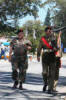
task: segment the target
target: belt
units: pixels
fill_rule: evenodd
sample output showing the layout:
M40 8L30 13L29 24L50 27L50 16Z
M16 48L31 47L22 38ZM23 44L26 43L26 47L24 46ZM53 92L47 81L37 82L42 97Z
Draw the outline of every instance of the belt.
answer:
M43 51L46 52L53 52L53 50L44 49Z

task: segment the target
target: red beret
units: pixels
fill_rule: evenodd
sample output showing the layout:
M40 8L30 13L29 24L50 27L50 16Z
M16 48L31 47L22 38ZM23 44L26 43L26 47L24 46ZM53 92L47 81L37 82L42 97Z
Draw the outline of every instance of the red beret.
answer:
M24 31L22 30L24 29L18 29L16 33L17 34Z

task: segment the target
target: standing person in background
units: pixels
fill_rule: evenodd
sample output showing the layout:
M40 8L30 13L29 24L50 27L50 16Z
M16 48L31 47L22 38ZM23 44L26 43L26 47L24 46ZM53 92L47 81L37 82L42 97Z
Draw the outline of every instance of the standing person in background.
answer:
M1 42L0 44L0 60L1 58Z
M3 58L4 60L5 56L5 51L2 47L1 50L1 58Z
M61 68L61 59L62 55L61 44L61 36L62 32L60 31L57 35L57 42L58 50L56 56L56 65L55 69L56 67L55 72L55 76L54 85L54 89L56 92L56 87L58 82L59 76L59 68Z
M24 38L24 33L22 29L19 29L17 32L17 37L12 40L10 45L9 60L10 62L11 60L12 66L12 78L14 81L14 83L13 88L17 88L18 82L19 84L19 89L23 89L23 83L25 82L27 67L28 69L28 62L27 55L27 51L31 49L31 42L28 40ZM18 72L19 69L19 74Z
M52 32L52 28L50 27L46 27L45 30L45 36L41 37L41 39L39 43L39 45L37 51L37 60L40 61L40 57L41 51L43 48L42 59L42 73L44 84L43 88L43 92L45 92L47 88L47 84L48 86L48 93L53 93L54 89L54 85L55 75L55 69L56 65L55 67L56 62L55 64L55 58L56 58L55 54L58 50L57 45L57 41L56 37Z

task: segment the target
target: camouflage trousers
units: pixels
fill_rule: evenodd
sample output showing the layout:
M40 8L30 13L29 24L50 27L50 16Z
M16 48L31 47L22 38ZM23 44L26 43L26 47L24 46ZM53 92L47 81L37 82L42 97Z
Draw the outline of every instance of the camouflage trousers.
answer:
M42 70L43 70L42 74L45 85L47 84L48 85L48 89L51 90L55 89L54 88L55 75L55 68L56 70L55 62L53 63L48 64L43 62L42 62Z
M58 84L59 74L60 62L60 57L56 57L56 63L55 61L56 65L55 70L55 75L54 86L54 90L56 90L57 82Z
M22 82L22 83L25 82L26 75L26 71L28 67L28 60L26 58L25 61L21 61L23 60L20 58L16 58L13 54L12 59L12 63L11 61L12 67L12 78L14 81L18 80Z

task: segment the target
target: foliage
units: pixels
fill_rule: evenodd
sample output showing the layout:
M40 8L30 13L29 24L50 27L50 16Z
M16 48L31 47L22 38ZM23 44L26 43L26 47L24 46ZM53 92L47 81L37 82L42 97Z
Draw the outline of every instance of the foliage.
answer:
M37 44L37 40L36 40L31 37L28 39L31 41L32 45L32 49L29 51L32 52L34 55L37 47L36 42Z
M43 33L44 29L41 22L39 20L35 21L37 20L33 21L27 21L23 26L24 30L26 31L27 29L27 34L33 37L34 31L35 29L35 32L36 38L40 38L41 34Z
M48 7L52 13L51 17L52 15L54 26L55 24L58 25L62 25L63 20L65 23L66 21L66 12L65 14L66 6L66 1L64 0L46 0L45 2L44 0L43 6L48 5Z
M27 38L31 41L32 45L32 50L30 51L34 53L33 54L35 53L36 49L38 46L39 41L42 35L44 35L44 28L45 28L39 20L35 21L37 20L33 21L30 20L28 21L23 25L23 29L25 30L25 35L26 33L26 28L27 30ZM33 37L34 31L32 30L35 30L36 39Z
M47 14L45 20L44 25L49 26L51 26L51 22L49 21L51 21L50 16L50 10L48 8Z
M5 24L3 23L5 23L9 25L9 26L13 25L11 26L16 26L19 18L22 18L29 14L30 15L34 16L35 18L39 15L37 14L38 10L39 5L40 7L41 1L41 0L1 0L0 5L0 17L1 23Z

